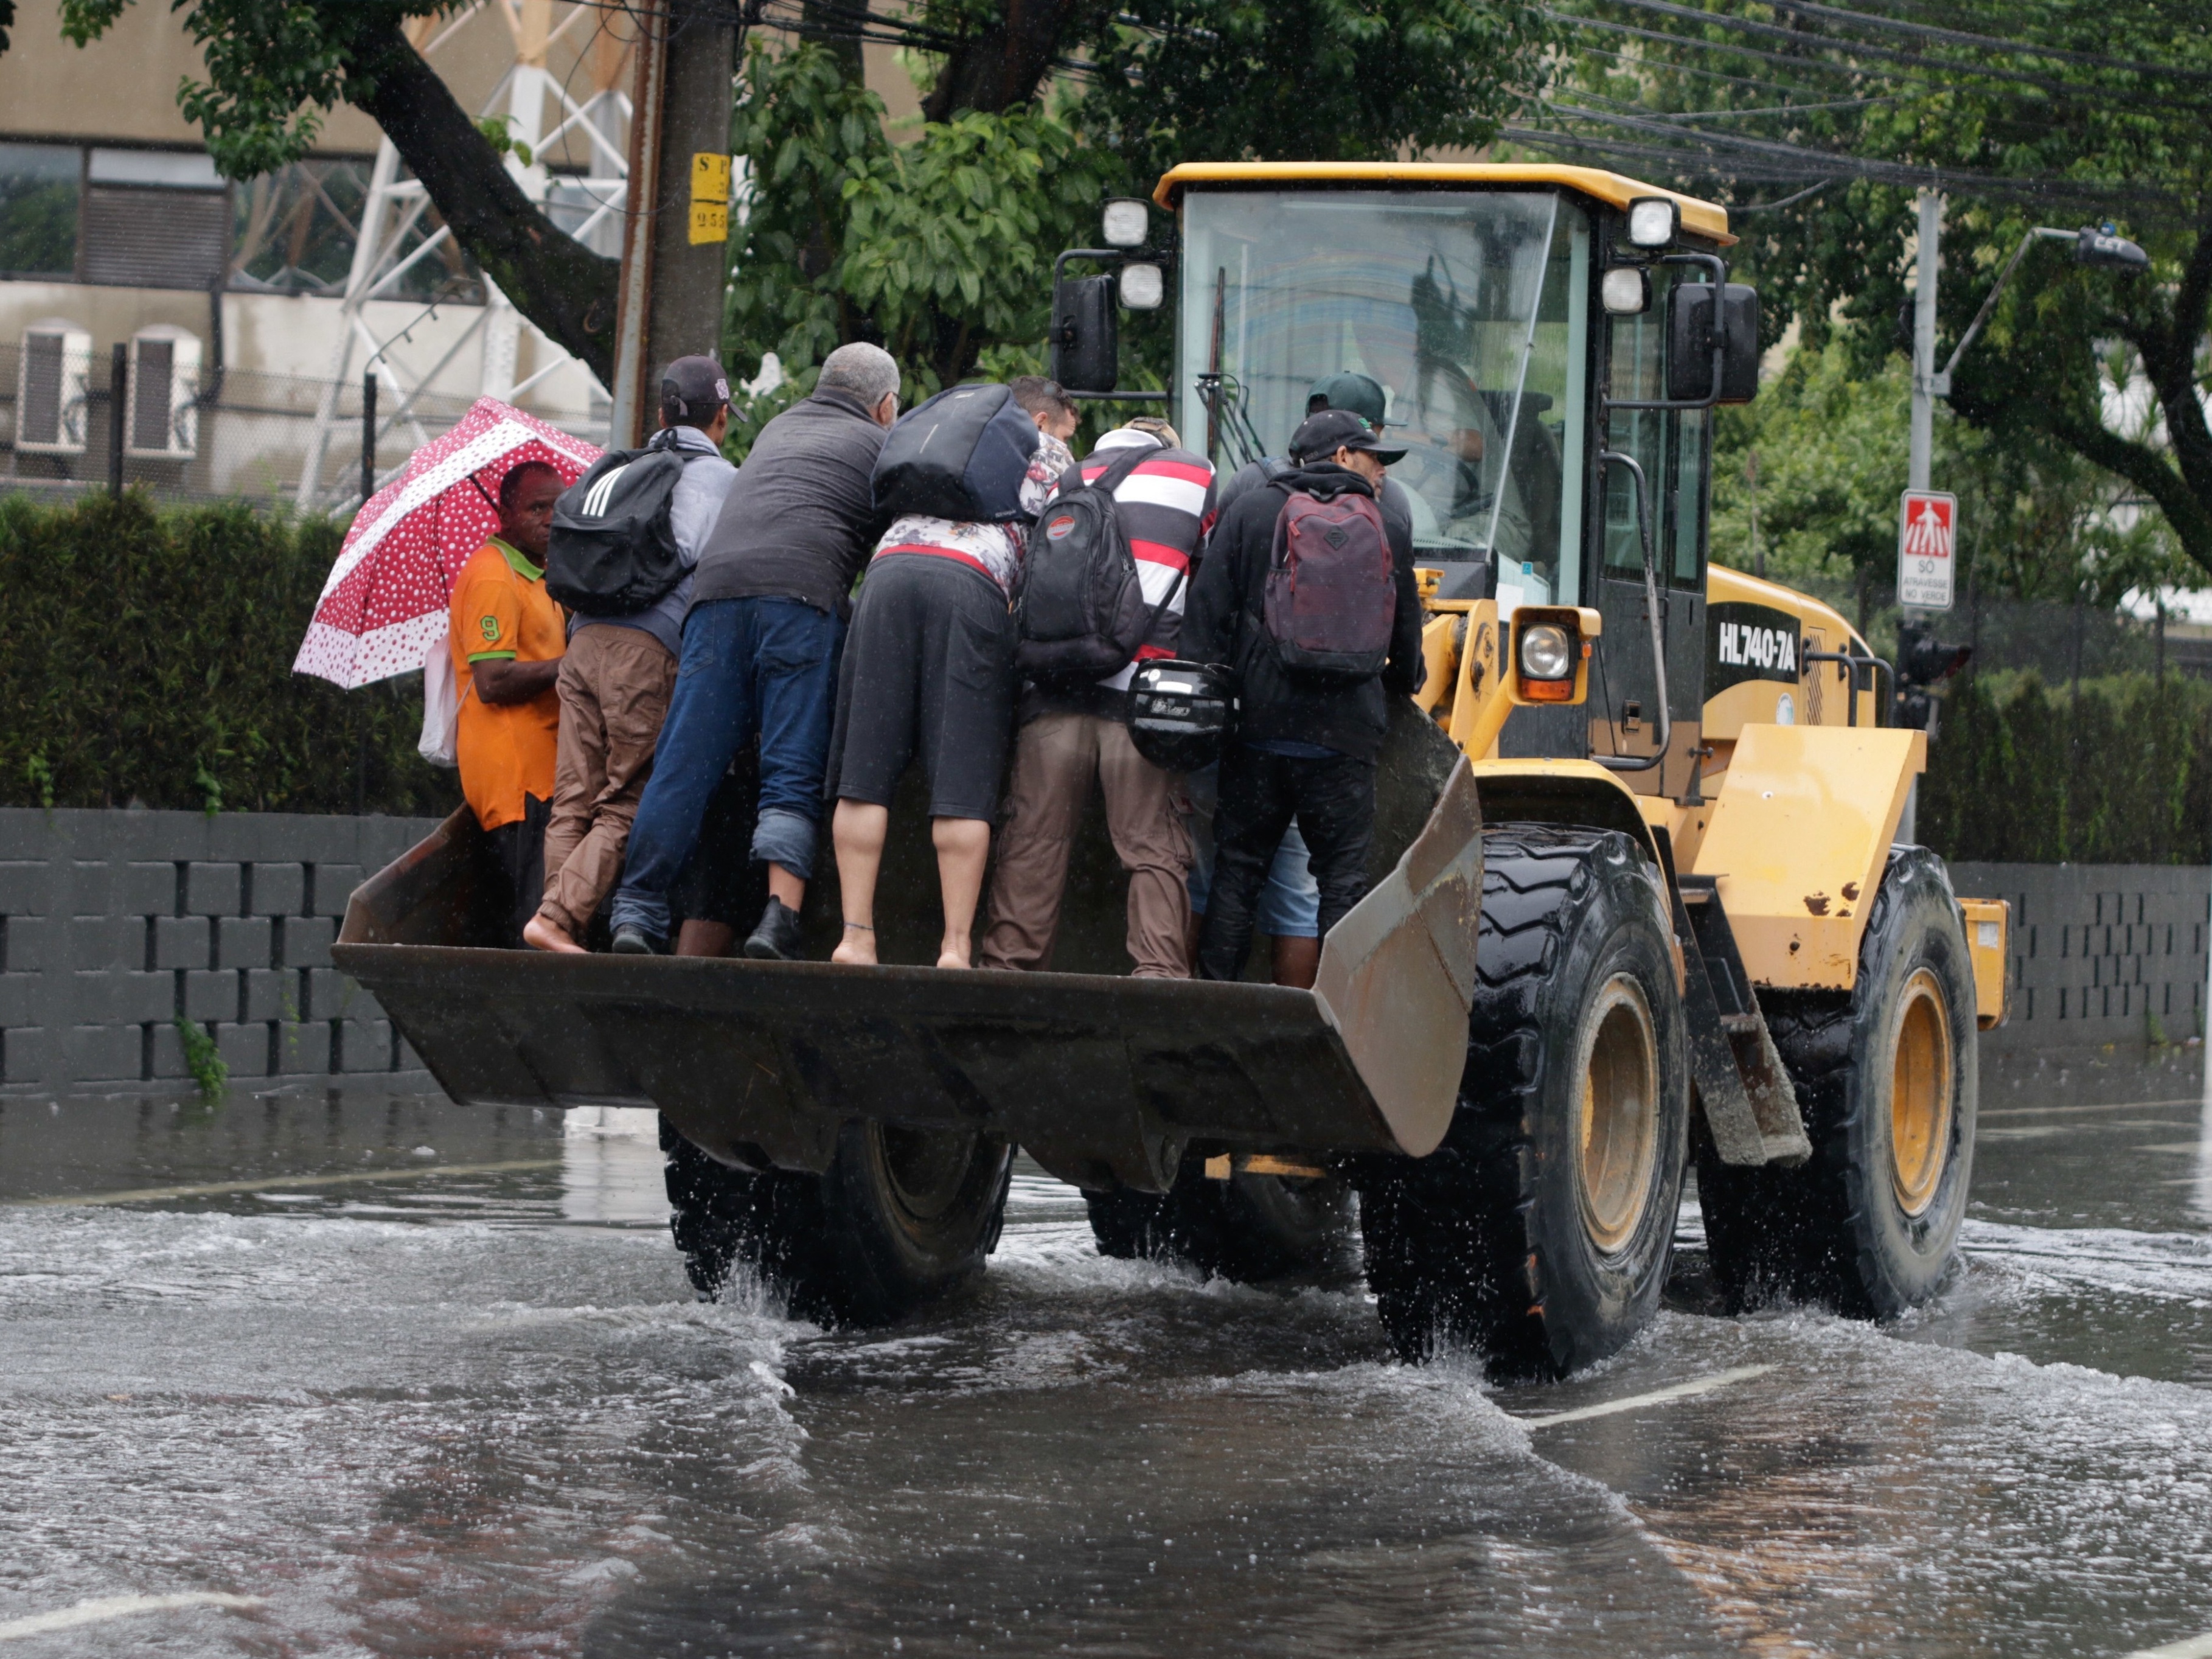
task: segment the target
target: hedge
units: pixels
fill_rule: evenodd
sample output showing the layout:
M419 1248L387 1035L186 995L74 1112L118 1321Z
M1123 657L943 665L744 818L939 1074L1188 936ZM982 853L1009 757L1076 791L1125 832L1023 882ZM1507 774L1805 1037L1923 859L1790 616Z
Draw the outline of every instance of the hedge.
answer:
M2078 691L2050 687L2031 674L1966 678L1950 690L1944 702L1919 805L1919 838L1948 859L2008 861L2201 864L2212 859L2212 684L2177 676L2127 675L2081 682Z
M243 507L156 507L135 492L117 501L101 494L54 506L17 495L0 499L0 805L77 807L110 806L442 815L459 800L454 775L427 765L415 751L422 718L419 677L348 692L289 669L344 526L320 517L261 516Z

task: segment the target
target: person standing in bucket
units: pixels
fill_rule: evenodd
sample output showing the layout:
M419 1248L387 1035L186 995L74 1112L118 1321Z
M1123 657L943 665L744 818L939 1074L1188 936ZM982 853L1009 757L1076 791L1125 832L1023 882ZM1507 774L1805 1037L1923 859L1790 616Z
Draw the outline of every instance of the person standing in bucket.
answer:
M991 473L993 490L1006 489L1012 499L969 504L999 517L958 520L917 512L901 513L878 543L863 582L839 686L828 787L836 799L832 827L843 909L843 935L832 960L854 966L877 963L874 895L889 828L889 804L898 779L918 757L929 778L933 842L938 855L944 922L937 966L971 967L973 922L981 892L1013 714L1017 630L1012 613L1030 521L1073 460L1068 448L1003 387L955 386L908 417L922 423L952 399L997 396L1001 406L975 442L1011 465ZM896 500L896 485L879 473L878 493Z
M1309 416L1291 442L1296 469L1236 503L1217 527L1200 570L1187 626L1194 659L1229 665L1239 694L1239 728L1221 758L1213 882L1197 955L1201 978L1240 979L1254 931L1255 902L1292 817L1302 827L1320 892L1318 927L1322 938L1364 896L1375 811L1376 765L1388 724L1388 697L1411 695L1421 684L1420 615L1409 531L1385 520L1376 501L1386 465L1405 453L1385 446L1360 416L1330 410Z
M1276 852L1258 907L1256 927L1273 940L1273 978L1277 984L1310 989L1315 982L1320 951L1319 896L1305 842L1294 818ZM1305 404L1308 416L1334 409L1358 415L1378 434L1384 428L1389 397L1382 384L1362 372L1346 370L1313 382ZM1210 767L1189 778L1187 793L1199 817L1194 826L1194 857L1189 885L1193 912L1201 922L1208 905L1214 856L1208 822L1217 802L1218 769ZM1292 460L1270 456L1248 464L1218 486L1214 523L1224 521L1237 501L1296 469ZM1415 519L1411 496L1401 483L1386 477L1376 499L1387 528L1401 524L1410 537Z
M1210 514L1213 470L1164 422L1146 417L1104 434L1079 471L1084 483L1098 486L1118 460L1131 460L1112 485L1115 509L1134 563L1152 627L1133 658L1103 678L1073 684L1035 678L1023 689L1010 793L991 884L990 923L979 952L985 968L1036 970L1050 964L1066 881L1070 852L1096 777L1101 790L1110 838L1128 880L1127 947L1137 977L1184 978L1188 972L1190 840L1176 803L1175 777L1137 752L1127 723L1131 681L1139 662L1176 658L1189 574ZM1050 535L1054 515L1049 502L1041 522Z
M655 767L638 812L613 910L614 950L657 955L667 948L670 891L698 842L709 799L738 750L758 738L761 788L751 852L768 866L769 902L742 950L750 958L787 959L799 955L799 909L817 857L824 769L851 587L879 524L871 477L886 430L897 416L899 371L890 354L870 343L841 345L825 359L814 392L767 422L738 472L700 556L678 673Z
M498 531L465 562L453 586L449 614L449 637L456 682L462 692L457 719L456 756L465 799L489 839L507 884L507 946L518 946L542 895L544 839L555 786L560 706L556 689L567 637L563 611L545 590L544 568L555 505L564 487L558 471L545 461L525 461L503 475L497 489Z
M665 596L631 615L571 616L569 641L556 682L561 709L555 793L545 841L546 879L542 902L522 936L534 949L576 952L591 919L621 874L624 851L653 763L674 684L684 622L692 598L693 579L688 573ZM670 363L660 386L660 433L653 445L687 457L667 501L667 528L684 564L692 567L737 474L719 450L728 425L728 383L720 365L711 357L692 355Z

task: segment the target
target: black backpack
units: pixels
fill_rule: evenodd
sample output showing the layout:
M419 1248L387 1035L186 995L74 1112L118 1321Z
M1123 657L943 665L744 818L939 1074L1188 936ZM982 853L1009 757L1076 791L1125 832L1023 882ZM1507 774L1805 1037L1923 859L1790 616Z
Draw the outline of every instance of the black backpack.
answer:
M641 449L606 453L556 501L545 565L545 582L550 595L572 612L592 617L626 617L645 610L672 591L690 571L676 544L670 518L673 491L690 460L707 458L707 452L678 448L672 432L663 430Z
M929 398L898 419L887 435L873 470L874 506L885 519L915 514L961 522L1012 523L1027 518L1019 495L1041 436L1032 417L1013 401L1007 386L992 383L957 385Z
M1112 676L1130 662L1152 630L1158 611L1145 601L1136 562L1119 518L1114 492L1143 459L1161 453L1155 447L1132 446L1092 483L1084 484L1079 466L1066 474L1060 492L1046 507L1029 539L1016 611L1019 636L1015 661L1024 675L1042 681L1081 684Z

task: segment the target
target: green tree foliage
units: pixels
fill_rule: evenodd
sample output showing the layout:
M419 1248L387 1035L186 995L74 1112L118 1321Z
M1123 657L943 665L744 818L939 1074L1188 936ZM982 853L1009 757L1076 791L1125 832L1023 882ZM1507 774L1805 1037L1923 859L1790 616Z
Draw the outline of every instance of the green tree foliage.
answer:
M739 436L812 384L814 369L835 346L858 339L882 344L902 363L909 401L969 375L988 354L999 368L1033 368L1048 313L1050 260L1088 219L1105 187L1097 153L1084 149L1066 123L1031 105L994 114L972 111L925 126L914 143L896 146L884 135L882 100L853 78L842 55L811 42L779 52L757 46L750 55L734 121L733 147L749 159L752 196L738 241L727 301L725 356L743 379L757 374L764 352L775 350L790 380L744 413Z
M136 800L159 808L443 814L458 803L454 776L422 763L415 748L422 714L419 683L411 678L350 692L289 670L343 531L330 520L267 518L242 507L158 510L135 493L117 502L102 494L64 506L39 505L19 495L0 499L0 805L118 807Z
M2198 681L2138 676L2084 682L2077 696L2048 690L2033 675L1970 677L1950 693L1921 796L1919 826L1924 841L1949 859L2027 862L2203 863L2212 854L2212 686Z
M1575 26L1575 87L1551 100L1550 122L1574 136L1559 143L1665 179L1697 181L1742 207L1741 259L1761 283L1771 330L1796 317L1817 343L1838 319L1859 325L1848 337L1863 371L1899 347L1893 324L1910 289L1914 188L1933 181L1948 193L1940 287L1942 356L1961 337L2002 266L2033 225L2068 228L2112 218L2154 256L2144 275L2079 266L2063 244L2037 242L2014 272L1984 336L1956 372L1951 408L2004 441L2063 448L2157 502L2190 558L2212 570L2212 430L2197 393L2212 298L2212 40L2194 0L2113 0L2093 6L2033 0L1954 0L1926 14L1689 0L1689 9L1640 0L1590 0ZM2106 392L2134 380L2150 400L2147 417L2109 422Z
M1152 0L1133 9L995 0L933 0L913 23L930 76L921 136L901 146L884 138L880 102L859 82L853 54L814 40L750 55L735 121L733 148L750 159L751 203L736 243L724 352L744 378L773 349L791 380L745 412L737 440L813 383L813 369L835 345L861 338L882 343L902 361L911 397L981 371L1003 374L1042 368L1052 257L1063 246L1091 240L1097 206L1108 194L1149 195L1161 171L1180 159L1359 158L1486 141L1540 70L1547 27L1541 8L1522 0L1303 0L1288 6ZM1127 319L1126 386L1165 359L1170 318ZM814 27L833 30L835 8L815 7Z
M1480 147L1545 78L1545 56L1557 36L1543 7L1517 0L1470 4L1467 0L1297 0L1275 6L1231 0L1141 0L1115 10L1087 40L1098 74L1079 108L1083 126L1118 149L1144 194L1160 172L1181 161L1254 159L1371 160L1442 147Z
M1723 410L1715 434L1711 549L1718 562L1749 571L1762 554L1769 577L1840 599L1856 593L1862 580L1876 592L1893 586L1899 497L1908 480L1910 368L1901 356L1877 357L1869 372L1848 327L1821 345L1800 346L1750 405ZM1937 408L1933 474L1960 497L1960 597L2029 599L2114 606L2128 591L2185 583L2191 568L2161 518L2124 511L2124 485L2040 434L2003 435L1960 420ZM1757 545L1753 543L1751 458L1757 453Z

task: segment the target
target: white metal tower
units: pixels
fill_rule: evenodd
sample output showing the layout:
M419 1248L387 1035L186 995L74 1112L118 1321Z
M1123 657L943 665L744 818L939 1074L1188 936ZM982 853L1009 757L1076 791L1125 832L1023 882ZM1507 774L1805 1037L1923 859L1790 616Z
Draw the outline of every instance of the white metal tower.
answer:
M411 20L404 26L410 43L435 65L435 54L487 6L504 21L513 42L513 60L483 105L482 116L505 118L510 172L533 201L568 207L577 240L610 252L617 234L627 188L630 37L627 10L572 0L475 0L457 14ZM326 489L322 481L343 389L373 368L379 379L379 432L405 423L419 442L429 439L416 410L422 392L474 343L480 356L479 393L513 402L574 360L527 324L496 286L485 278L488 301L464 331L428 363L409 360L406 325L380 338L369 322L369 302L397 296L401 278L451 237L443 224L409 248L406 241L431 205L421 182L404 176L397 150L387 137L380 145L362 210L331 362L295 490L301 507L341 507L359 496L349 471ZM551 175L543 160L548 150L580 141L590 156L583 174ZM526 327L536 337L538 368L518 382L519 342ZM548 72L552 53L566 39L576 59L565 81ZM580 102L573 89L579 80L589 88Z

